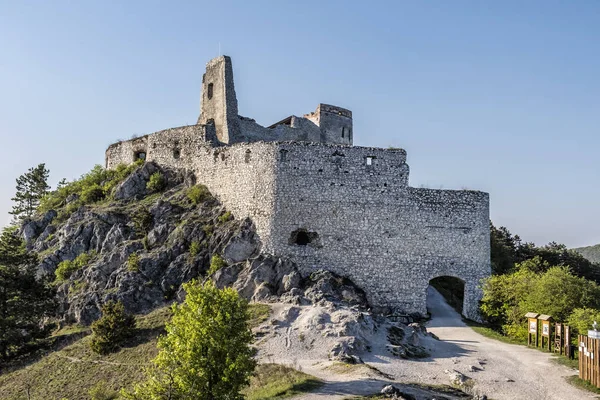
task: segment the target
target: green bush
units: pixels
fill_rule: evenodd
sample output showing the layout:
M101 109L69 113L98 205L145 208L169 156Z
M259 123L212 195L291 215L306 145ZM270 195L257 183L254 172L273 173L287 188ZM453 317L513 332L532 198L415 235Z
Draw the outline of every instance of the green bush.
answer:
M104 197L104 192L102 188L98 184L94 183L92 186L87 187L82 190L80 200L85 204L93 203L102 200Z
M509 274L492 276L486 280L483 287L484 295L481 304L481 312L485 319L496 329L511 337L522 338L526 337L526 330L524 320L525 313L532 312L550 315L557 321L564 322L568 320L574 323L577 317L582 317L583 311L573 316L577 308L591 308L596 309L600 307L600 289L596 283L573 275L567 267L550 267L544 272L534 272L542 270L543 262L534 259L516 265L515 272Z
M103 381L101 381L91 388L88 393L90 397L90 400L114 400L118 399L118 392L112 389Z
M97 201L111 194L114 188L124 180L134 171L142 165L143 161L139 160L131 165L119 165L115 169L109 170L105 169L101 166L97 165L89 172L83 175L77 180L70 182L61 181L60 185L53 191L49 193L41 199L38 212L43 213L52 209L59 210L66 206L66 200L70 195L77 194L80 198L80 202L69 203L70 209L66 212L71 213L77 209L82 203L89 203Z
M91 260L95 257L96 253L92 251L88 253L83 253L78 256L73 260L67 260L60 262L55 271L56 281L61 282L68 279L72 274L90 263Z
M222 268L227 266L227 264L225 260L219 255L218 254L214 254L211 258L210 266L208 271L208 275L212 275L216 272Z
M186 195L191 200L193 204L198 204L205 201L213 197L205 185L197 185L188 189Z
M218 218L219 223L224 223L232 219L233 219L233 217L230 211L228 211L226 212L220 216Z
M202 246L201 245L198 241L193 241L190 246L189 250L190 256L194 257L199 254L200 251Z
M578 308L573 310L568 320L568 325L575 329L578 334L587 335L587 331L592 329L592 325L594 321L600 322L600 310L596 309L588 308Z
M151 192L160 192L164 190L166 186L166 181L162 173L160 172L156 172L151 175L149 180L146 185L146 189Z
M137 253L133 253L129 255L127 263L127 267L128 271L133 272L139 272L139 265L140 259L138 254Z
M91 349L98 354L107 354L114 350L124 342L128 338L132 336L135 329L135 317L124 312L124 306L121 302L117 302L110 300L101 307L102 314L101 318L94 322L91 327L92 330Z
M148 232L151 226L153 221L153 217L147 208L143 207L137 209L132 216L132 220L135 228L136 234L140 237L145 236Z

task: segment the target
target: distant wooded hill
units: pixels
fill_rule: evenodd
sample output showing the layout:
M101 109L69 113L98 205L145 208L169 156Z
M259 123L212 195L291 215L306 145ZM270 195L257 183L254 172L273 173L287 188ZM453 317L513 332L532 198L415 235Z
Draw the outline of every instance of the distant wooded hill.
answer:
M573 250L577 252L590 261L594 263L600 263L600 244L596 245L578 248L574 248Z

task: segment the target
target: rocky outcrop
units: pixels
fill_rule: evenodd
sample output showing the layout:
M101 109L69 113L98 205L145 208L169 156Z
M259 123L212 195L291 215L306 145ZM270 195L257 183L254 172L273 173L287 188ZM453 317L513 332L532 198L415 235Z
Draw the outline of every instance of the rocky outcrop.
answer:
M113 200L107 203L80 207L59 222L57 211L50 211L36 220L29 221L22 226L21 233L28 247L39 254L39 273L53 278L61 262L72 261L80 267L63 282L58 282L59 315L67 322L88 324L99 317L101 304L109 300L121 301L129 313L144 313L175 299L181 300L184 295L181 285L195 278L206 279L212 257L218 254L228 263L210 277L219 287L232 286L244 297L253 301L282 301L292 304L345 305L364 309L368 307L364 293L349 281L327 271L319 271L303 278L294 262L287 259L261 253L262 244L251 221L231 218L217 200L209 196L197 205L186 196L189 184L194 183L185 172L162 168L149 162L134 171L115 188ZM164 178L165 190L158 194L150 194L146 186L151 176L159 171Z

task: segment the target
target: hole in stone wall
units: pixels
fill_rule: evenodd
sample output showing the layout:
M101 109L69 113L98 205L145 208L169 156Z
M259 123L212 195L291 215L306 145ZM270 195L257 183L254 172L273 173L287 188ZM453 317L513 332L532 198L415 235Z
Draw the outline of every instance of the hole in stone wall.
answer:
M315 232L310 232L305 229L297 229L291 233L288 243L292 245L306 246L309 245L320 247L318 241L319 235Z
M280 151L280 161L283 162L287 161L287 156L288 150L283 149L281 150Z
M373 164L373 160L376 158L372 156L367 156L366 159L366 164L367 166L371 166Z
M345 136L345 127L342 127L342 132L341 137L344 138Z
M173 151L173 155L174 159L179 159L181 155L181 153L180 149L174 149Z
M213 95L213 83L209 83L208 85L207 92L207 96L209 100L212 99Z
M245 163L249 163L251 159L251 150L249 149L247 149L245 153L245 157L244 159Z
M134 153L134 161L141 160L145 160L146 158L146 152L143 151L139 151Z

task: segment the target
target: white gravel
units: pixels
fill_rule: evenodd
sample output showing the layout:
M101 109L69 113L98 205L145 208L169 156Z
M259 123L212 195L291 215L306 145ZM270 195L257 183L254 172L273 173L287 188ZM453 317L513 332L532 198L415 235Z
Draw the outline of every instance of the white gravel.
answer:
M297 324L291 319L266 337L260 346L262 362L273 362L291 365L324 380L326 384L315 393L300 396L296 399L341 399L351 395L363 395L376 393L387 383L406 383L449 384L449 375L446 371L457 371L472 379L474 384L472 393L486 395L492 399L545 399L568 400L596 398L593 394L577 389L566 382L564 378L571 375L577 375L576 371L551 361L552 355L522 346L508 344L489 339L478 334L464 324L459 314L452 309L438 292L430 287L428 295L428 306L432 316L427 328L441 339L425 338L420 344L430 349L431 357L419 360L402 360L391 355L386 348L386 329L380 329L370 335L371 351L360 355L366 363L384 373L387 377L373 373L367 368L359 368L351 373L337 374L329 369L328 353L335 338L331 336L325 338L322 332L306 324L307 316L300 315L301 324ZM306 310L306 314L319 315L318 320L327 319L325 309ZM283 315L289 306L277 305L275 309L275 317Z

